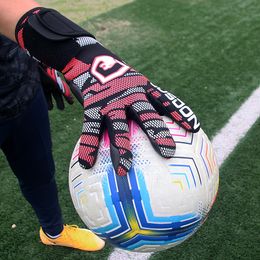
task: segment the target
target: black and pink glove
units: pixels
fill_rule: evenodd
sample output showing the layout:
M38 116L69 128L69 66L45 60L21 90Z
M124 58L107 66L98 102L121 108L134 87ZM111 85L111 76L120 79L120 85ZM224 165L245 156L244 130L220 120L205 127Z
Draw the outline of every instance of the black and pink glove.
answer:
M39 64L39 69L42 86L46 101L48 106L48 110L52 110L53 108L53 98L55 101L58 109L63 110L64 110L65 106L64 103L64 99L66 100L68 104L73 104L73 97L71 93L70 88L66 81L64 80L62 75L56 70L51 68L44 65Z
M201 126L196 116L188 106L178 98L154 85L144 76L136 71L115 55L105 48L90 34L54 10L42 8L36 8L25 14L18 23L16 30L17 42L33 56L47 65L53 67L62 72L71 85L77 86L84 98L84 120L80 144L79 161L84 168L89 168L93 166L97 157L100 138L103 130L107 127L111 143L111 157L116 172L120 175L125 175L131 167L132 159L129 137L128 119L134 119L148 136L153 146L159 154L166 158L170 158L174 156L176 146L168 129L159 114L168 116L188 131L197 132Z

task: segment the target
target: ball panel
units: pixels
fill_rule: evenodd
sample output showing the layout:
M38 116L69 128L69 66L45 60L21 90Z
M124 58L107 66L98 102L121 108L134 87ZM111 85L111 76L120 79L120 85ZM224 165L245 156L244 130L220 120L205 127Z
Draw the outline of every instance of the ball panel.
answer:
M112 166L109 147L109 139L106 133L102 139L96 165L91 169L85 170L80 167L77 161L79 143L75 148L71 162L71 168L69 176L70 190L74 205L81 218L88 227L115 246L125 249L140 252L159 251L176 245L187 239L201 226L213 203L217 192L218 182L218 169L210 141L202 130L195 134L189 133L172 122L168 119L164 118L175 140L177 147L175 158L165 159L159 156L151 146L148 138L134 122L130 123L130 134L133 156L133 166L127 176L121 177L116 174Z

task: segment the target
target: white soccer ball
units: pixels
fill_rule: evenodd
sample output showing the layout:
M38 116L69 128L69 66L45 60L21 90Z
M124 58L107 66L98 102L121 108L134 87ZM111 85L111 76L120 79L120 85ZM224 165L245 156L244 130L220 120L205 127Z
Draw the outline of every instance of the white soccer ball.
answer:
M70 164L69 179L70 193L77 212L86 226L102 238L116 247L137 252L152 252L167 249L181 243L195 233L205 220L215 200L218 188L219 178L218 168L211 143L202 129L196 134L190 133L168 119L163 117L176 143L176 150L175 157L171 159L164 159L153 149L148 138L134 122L130 121L130 138L133 155L133 166L127 176L121 177L116 174L113 168L110 156L109 139L106 133L102 139L97 160L93 168L88 170L82 169L78 162L78 156L79 142L75 147Z

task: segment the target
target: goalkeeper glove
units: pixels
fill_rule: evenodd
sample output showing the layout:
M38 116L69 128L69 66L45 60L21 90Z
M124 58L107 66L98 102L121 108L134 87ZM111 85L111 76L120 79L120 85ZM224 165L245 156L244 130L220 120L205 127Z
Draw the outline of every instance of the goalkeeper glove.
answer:
M57 70L53 69L42 64L39 64L39 69L42 86L49 110L53 110L53 97L55 101L58 109L63 110L64 110L65 106L64 105L64 99L66 100L68 104L73 104L73 99L69 86Z
M182 101L173 95L155 86L144 76L136 71L114 54L105 48L89 33L63 16L55 10L42 8L36 8L26 13L19 21L16 28L17 42L33 56L42 62L62 72L67 80L81 91L84 99L84 119L79 152L79 161L83 168L89 168L94 165L97 155L99 143L103 129L107 127L111 143L110 146L112 162L116 171L119 175L125 175L131 167L132 159L129 137L128 118L134 119L148 136L153 146L159 154L166 158L170 158L174 156L176 146L168 129L159 114L168 116L188 131L196 132L200 129L200 124L191 109Z

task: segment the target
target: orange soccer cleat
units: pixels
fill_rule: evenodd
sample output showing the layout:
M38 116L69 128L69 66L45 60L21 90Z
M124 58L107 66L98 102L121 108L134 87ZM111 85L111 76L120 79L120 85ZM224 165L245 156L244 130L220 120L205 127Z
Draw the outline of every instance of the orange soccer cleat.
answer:
M104 247L105 243L105 242L92 232L90 230L86 229L79 228L78 226L74 225L64 225L64 228L59 237L55 238L51 238L46 235L43 231L41 227L40 230L40 238L42 243L46 245L62 246L69 247L85 251L96 251L100 250Z

